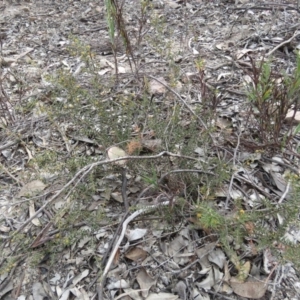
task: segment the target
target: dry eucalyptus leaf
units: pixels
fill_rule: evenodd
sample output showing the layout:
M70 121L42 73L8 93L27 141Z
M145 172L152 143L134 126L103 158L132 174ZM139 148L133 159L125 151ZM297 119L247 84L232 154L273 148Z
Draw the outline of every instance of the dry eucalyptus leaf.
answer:
M214 275L213 270L212 268L209 268L207 274L206 272L206 277L201 282L197 282L196 285L198 287L207 290L211 289L211 288L215 283Z
M111 188L107 187L104 191L100 193L101 197L102 197L106 200L109 200L111 196L112 190Z
M125 257L133 261L142 261L147 257L148 253L144 250L138 247L135 247L131 249L125 254Z
M52 277L49 281L49 282L51 285L55 285L58 284L60 279L61 279L61 275L59 273L55 273L54 277Z
M40 191L44 190L46 186L42 181L38 180L33 180L35 181L32 181L23 186L17 196L18 197L31 197L37 195Z
M110 69L112 68L104 68L106 69L102 69L97 73L101 76L104 75L112 70Z
M160 149L161 148L162 140L160 139L149 140L143 139L142 141L142 145L145 150L150 150L148 151L154 152Z
M119 296L113 299L117 300L119 299L126 300L132 300L130 299L137 300L141 300L145 299L140 295L140 290L135 290L131 288L126 288L128 289L124 289L124 293L119 295Z
M252 49L240 49L242 50L238 50L235 55L237 56L235 57L239 60L240 59L246 54L253 51Z
M176 285L174 289L174 290L179 296L181 300L185 300L187 299L186 290L187 286L186 285L183 281L179 281Z
M136 278L139 285L142 290L142 293L143 297L147 297L149 291L152 286L156 284L156 279L152 278L146 271L144 268L142 268L137 275L137 278Z
M5 232L6 233L10 231L12 229L10 227L2 225L0 225L0 232Z
M196 253L198 257L200 260L204 257L208 255L216 246L216 243L212 242L212 243L207 244L203 247L196 250Z
M129 192L134 194L140 191L140 187L136 186L132 186L134 187L130 187L128 188Z
M286 189L287 185L287 181L283 178L281 174L270 171L270 174L278 189L282 192L284 192Z
M45 291L42 284L39 282L35 282L32 287L33 299L36 300L43 300L45 296L46 297L48 296Z
M35 215L36 211L35 212L34 201L31 200L29 203L29 214L30 218ZM31 222L36 226L41 226L41 224L38 218L34 218Z
M74 285L74 286L78 283L89 274L89 270L87 269L85 270L79 274L74 278L73 278L72 282Z
M182 235L178 235L170 244L169 246L168 253L169 256L172 257L179 254L180 250L183 250L187 245L188 247L189 242L188 240L182 237Z
M83 299L81 297L81 293L78 288L74 287L72 288L70 288L70 292L77 298L74 299Z
M126 73L126 68L121 66L118 66L118 72L119 74L123 74Z
M224 263L226 262L226 258L224 252L220 249L216 249L209 253L208 258L209 261L215 264L221 269L223 269Z
M145 299L147 300L175 300L179 299L178 296L170 293L164 293L163 292L156 294L152 293Z
M126 157L127 155L127 153L122 149L118 147L114 146L111 146L107 151L107 155L109 159L109 160L113 160L122 157ZM126 164L126 160L122 160L115 162L115 164L122 166Z
M120 203L123 203L123 198L121 193L119 192L113 192L112 194L111 192L111 197L116 201Z
M225 293L225 294L229 295L233 293L233 291L229 284L228 284L224 282L218 291L221 293ZM218 285L219 287L219 284Z
M221 129L225 129L231 127L232 125L232 121L230 119L221 117L218 117L216 122L216 126Z
M149 90L151 94L164 94L166 91L166 87L164 85L153 79L149 83ZM167 83L164 78L160 77L156 78L163 83L167 85Z
M115 282L111 282L111 283L107 285L107 287L109 290L114 289L118 289L123 288L121 289L128 288L129 288L129 284L123 279L119 280Z
M82 288L80 290L81 294L80 298L76 299L79 300L89 300L90 298L87 292Z
M205 156L206 153L204 148L198 147L194 150L194 154L195 153L202 157Z
M174 9L178 9L181 5L180 4L173 1L166 1L166 3L170 8Z
M219 81L224 78L229 77L233 76L232 75L232 73L230 72L223 72L225 73L220 73L217 78L217 81Z
M258 299L264 296L265 293L267 289L267 285L265 283L258 281L244 282L246 283L236 282L230 281L230 283L231 287L236 294L243 297L253 299Z
M236 189L232 189L231 191L230 189L230 194L231 198L235 200L242 199L243 197L243 195L241 191Z
M70 295L70 289L68 289L64 291L59 299L60 300L68 300Z
M55 288L56 293L59 298L61 296L63 292L60 286L58 285L56 285Z
M146 232L147 234L147 229L145 229L135 228L137 229L129 230L125 233L127 234L125 234L129 242L132 241L140 239L145 236Z
M11 280L7 283L8 284L4 286L2 290L0 290L0 299L4 299L1 297L3 296L9 292L9 291L13 290L14 286L12 280Z
M191 299L196 300L209 300L211 299L210 296L203 291L202 290L201 288L201 293L196 287L193 289L192 296L193 298Z

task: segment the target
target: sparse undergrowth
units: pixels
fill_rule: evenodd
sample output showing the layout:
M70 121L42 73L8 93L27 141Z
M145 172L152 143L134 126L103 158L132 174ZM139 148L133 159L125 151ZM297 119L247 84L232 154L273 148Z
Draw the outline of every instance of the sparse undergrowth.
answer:
M115 145L126 151L128 155L145 156L154 155L164 150L174 153L179 157L164 156L151 160L128 160L126 167L114 164L100 165L88 171L64 192L47 215L40 219L42 228L51 222L56 231L51 233L46 247L32 245L32 240L37 241L39 232L11 234L11 243L16 245L9 259L2 258L0 274L10 271L16 264L17 258L24 253L31 258L32 267L41 263L46 257L52 266L62 259L63 250L74 247L86 236L119 221L107 207L116 206L119 214L123 213L123 206L115 203L124 201L124 194L129 195L132 212L139 207L137 193L128 190L136 187L139 192L151 187L150 192L143 194L145 199L167 199L171 203L156 215L166 221L175 232L178 224L193 227L204 236L212 235L226 253L233 266L238 270L249 258L258 257L269 248L280 263L292 262L300 272L299 240L295 242L289 232L293 228L300 228L299 211L300 182L298 175L292 172L282 178L288 191L285 196L274 193L275 183L265 186L253 183L251 163L262 168L259 164L260 157L250 162L239 160L236 153L253 152L262 148L265 155L294 150L295 138L300 128L292 122L296 115L300 85L300 55L296 58L294 74L276 74L270 61L252 62L251 81L248 87L246 129L241 126L234 130L230 127L225 134L216 123L220 101L217 91L207 85L205 75L205 65L203 59L196 60L194 67L198 83L196 92L202 100L192 106L176 95L177 89L187 97L190 87L179 89L181 82L181 70L175 62L175 56L181 53L172 53L172 41L161 39L167 33L172 37L173 31L162 18L150 13L153 8L148 1L141 1L139 29L135 36L126 28L122 14L123 6L116 6L114 1L106 0L108 27L114 62L114 68L104 77L102 71L106 62L91 51L90 47L77 37L70 36L69 55L83 64L78 74L67 67L43 77L52 89L47 99L34 97L21 101L15 106L16 112L25 119L32 114L44 117L53 134L51 143L32 144L30 140L23 141L24 149L35 152L27 165L36 175L32 178L31 172L22 171L17 175L24 185L34 179L43 181L47 186L64 185L75 177L78 171L88 165L105 159L109 148ZM169 69L163 75L168 88L142 75L142 63L134 53L142 48L143 37L154 52L168 62ZM2 128L14 135L12 128L15 122L8 106L9 98L5 93L1 100ZM122 40L130 66L130 73L123 74L117 55L117 39ZM53 191L47 189L44 197L33 198L36 212ZM27 211L31 205L29 201L19 204L15 217L22 211ZM150 37L142 35L143 26L148 26L155 33ZM94 252L97 267L102 268L100 255ZM96 247L97 239L93 236L89 241L91 249ZM229 148L224 141L228 140L228 132L233 142ZM286 115L294 110L290 121L286 122ZM2 77L0 84L3 91L6 78ZM242 181L241 174L245 175L246 183ZM9 166L0 166L7 171ZM85 226L78 230L80 224ZM124 192L122 186L128 189Z

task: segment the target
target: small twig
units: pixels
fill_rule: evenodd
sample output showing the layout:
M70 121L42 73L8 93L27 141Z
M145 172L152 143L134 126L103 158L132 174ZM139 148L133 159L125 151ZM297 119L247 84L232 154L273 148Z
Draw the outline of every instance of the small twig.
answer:
M31 201L35 199L44 198L48 195L54 191L47 191L47 192L41 195L33 197L31 197L27 199L18 201L14 201L13 203L5 203L0 205L0 207L6 207L4 206L12 207L20 204L23 203Z
M231 300L235 300L236 298L229 297L224 295L225 294L221 294L217 292L211 290L207 290L206 292L215 296L219 296L222 298L220 299Z
M54 237L46 236L49 230L53 224L51 220L39 233L30 246L30 248L35 248L43 244L47 241L51 240Z
M287 168L294 172L295 174L299 175L299 169L298 169L283 162L282 161L271 158L269 158L265 156L261 157L264 159L262 160L265 160L278 164Z
M231 177L230 183L229 185L228 192L225 203L225 209L228 209L228 204L231 196L230 193L232 189L233 182L235 177L235 172L234 172Z
M96 289L98 297L98 300L103 300L103 289L101 285L97 284Z
M279 270L276 272L276 276L273 282L274 282L271 286L271 294L272 292L270 299L271 300L273 300L275 298L276 288L277 287L280 285L283 278L283 272L279 272L281 271ZM283 269L283 266L280 266L280 269ZM273 273L272 271L271 275Z
M234 165L236 164L237 152L240 145L240 141L241 131L240 129L239 132L237 136L237 144L234 150L233 161L233 165Z
M207 126L206 125L199 115L197 115L187 103L176 91L160 80L155 77L150 75L145 75L152 79L156 81L165 87L177 97L185 106L192 115L198 119L198 120L205 129L208 130ZM209 135L211 138L214 143L214 141L213 136L209 133Z
M122 187L121 191L122 193L122 197L125 209L125 212L128 212L129 208L129 205L127 196L126 192L127 188L127 182L126 171L126 167L124 167L122 171Z
M15 262L14 266L11 270L8 276L1 282L0 287L0 296L1 300L3 295L4 296L5 293L6 295L6 292L4 292L6 286L10 283L13 276L16 270L16 269L20 263L24 260L24 257L22 257L16 262Z
M235 177L235 171L231 177L230 183L229 185L228 194L226 198L225 205L225 209L228 209L228 206L229 200L231 196L230 194L232 189L233 181ZM240 130L237 137L238 138L237 143L237 144L234 150L233 161L233 166L237 165L236 164L237 154L238 149L240 145L240 142L241 130Z
M0 169L1 169L10 177L15 181L19 184L17 185L24 186L24 183L9 172L10 171L6 169L5 166L4 167L2 163L0 163Z
M267 192L266 192L260 187L251 180L239 175L235 175L236 178L249 184L256 189L263 195L267 198L270 199L272 198L270 194Z
M287 195L289 191L291 183L291 181L289 180L286 187L284 192L278 202L278 204L282 203L285 198Z
M57 129L61 136L64 142L68 153L72 152L71 151L70 142L66 135L66 129L64 127L60 125L61 126L57 126Z
M229 10L246 10L244 11L251 10L274 10L274 7L276 10L276 5L277 7L278 5L277 10L281 11L288 10L294 10L298 11L299 8L298 8L291 6L286 5L288 4L270 3L262 3L259 5L268 5L272 7L254 6L244 7L232 8ZM283 7L278 7L280 6L285 6Z
M126 230L129 223L135 219L138 216L152 209L159 208L157 207L169 205L169 201L165 201L156 205L148 206L142 209L136 211L131 215L125 219L122 226L122 230L120 236L115 245L114 248L111 253L104 270L100 280L101 289L103 290L103 285L114 258L121 243L125 235Z
M71 180L66 184L58 191L42 206L41 206L39 210L26 221L15 231L13 235L6 237L1 238L7 239L11 239L14 235L18 233L35 218L50 204L54 202L61 194L77 180L75 186L79 185L78 184L94 167L107 164L112 164L119 161L126 159L127 160L138 160L151 159L155 159L159 158L163 156L170 156L180 158L184 158L198 161L197 159L192 157L184 156L166 151L163 151L158 154L150 156L130 156L122 157L110 160L106 160L93 163L86 166L79 170ZM73 189L72 188L66 197L68 197Z
M17 287L13 290L12 295L16 300L20 295L21 290L23 282L25 278L25 271L23 271L22 275L17 279L19 279L19 283Z
M122 171L122 196L125 208L125 213L121 221L120 222L118 227L111 241L110 242L109 246L106 250L106 252L102 259L101 264L103 267L107 259L108 254L113 246L118 235L125 220L129 213L129 205L126 193L127 185L126 170L125 166ZM91 287L94 284L90 284ZM98 278L99 277L96 277L96 281Z
M278 45L272 50L268 53L267 52L266 56L270 56L271 55L277 50L283 46L289 43L295 38L299 35L300 35L300 32L298 32L296 31L291 38L283 42Z
M105 262L106 264L107 257L116 240L119 233L123 225L123 224L128 216L129 212L126 212L122 218L122 219L119 223L119 225L116 231L115 230L115 234L112 239L109 246L106 250L106 252L102 259L101 264L101 266L104 266Z

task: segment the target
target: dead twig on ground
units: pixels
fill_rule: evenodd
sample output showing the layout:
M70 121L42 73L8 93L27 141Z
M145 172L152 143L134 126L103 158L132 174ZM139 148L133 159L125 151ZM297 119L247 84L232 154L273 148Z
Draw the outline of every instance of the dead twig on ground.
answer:
M50 204L54 202L62 193L64 191L74 183L76 184L74 186L64 198L68 198L71 193L74 189L85 176L94 168L101 165L112 164L116 162L124 160L124 159L129 160L137 160L152 159L156 159L165 156L169 156L173 157L182 158L198 161L197 159L192 157L175 154L167 151L163 151L158 154L150 156L130 156L122 157L110 160L106 160L93 163L86 166L79 170L72 179L51 197L44 205L40 207L40 209L19 227L14 233L14 234L8 237L1 237L5 239L10 239L22 230L35 218Z
M4 171L7 175L15 181L16 181L16 183L20 186L24 186L24 183L12 174L11 175L10 171L5 168L1 162L0 165L0 169Z
M176 91L160 80L155 77L151 75L145 75L148 77L156 81L165 87L177 97L184 105L188 110L200 123L204 128L206 130L208 130L208 128L204 122L199 115L197 115L187 103ZM209 135L213 143L214 143L214 139L212 135L209 132Z
M292 37L276 46L275 48L266 54L266 58L267 57L271 55L277 50L283 46L289 43L299 35L300 35L300 32L298 31L296 31L293 35Z
M170 201L166 201L155 205L151 205L136 211L133 214L126 218L122 225L122 230L118 240L117 241L113 249L107 262L106 266L100 279L100 282L98 286L97 284L97 290L99 291L98 296L98 299L103 299L102 295L99 296L99 293L103 293L103 286L106 278L118 249L125 235L125 234L128 224L140 215L154 209L154 210L162 206L164 206L169 205Z

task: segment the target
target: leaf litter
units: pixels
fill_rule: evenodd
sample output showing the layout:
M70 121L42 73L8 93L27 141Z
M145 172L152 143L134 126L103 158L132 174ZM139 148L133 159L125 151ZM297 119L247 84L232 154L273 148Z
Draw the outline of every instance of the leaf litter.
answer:
M38 1L34 3L29 1L20 5L9 3L2 5L1 24L8 28L10 51L6 40L1 38L1 66L7 68L14 67L27 70L26 80L32 87L26 91L16 89L17 79L11 73L6 87L14 97L19 94L27 100L34 96L40 97L40 105L36 105L32 119L14 121L13 135L1 131L1 179L3 186L1 193L1 235L5 238L16 230L29 217L35 227L27 226L25 233L32 236L33 244L23 246L39 250L67 230L51 222L55 214L62 219L68 215L65 205L72 205L67 197L56 200L53 207L34 216L48 196L56 191L61 183L55 181L57 172L47 172L47 178L39 179L43 172L29 164L41 150L52 148L69 156L73 151L92 157L95 153L105 156L104 151L99 143L85 135L75 135L62 128L66 120L62 121L60 130L48 130L50 126L42 104L51 101L47 94L51 92L48 74L62 66L79 76L84 65L81 61L66 56L70 39L68 35L84 35L87 41L99 56L100 76L124 73L131 69L125 58L116 69L112 57L106 56L111 47L105 39L99 39L99 30L106 37L106 27L101 18L95 18L95 13L103 16L104 6L94 2ZM271 296L275 299L275 289L270 288L269 283L280 285L277 299L281 299L281 289L292 299L300 295L299 279L293 267L288 265L280 266L271 249L266 249L259 263L250 254L242 263L239 256L226 253L219 245L217 238L191 227L186 218L179 224L170 224L163 218L157 223L143 215L127 232L127 237L114 258L116 268L109 271L104 288L110 299L197 299L222 299L222 294L239 299L238 296L254 299ZM181 66L184 74L190 74L184 84L198 84L199 80L190 63L199 55L207 60L208 84L223 92L225 100L216 122L218 128L222 131L241 122L243 118L236 119L236 105L240 104L239 113L244 114L240 99L229 96L237 94L243 85L239 78L244 78L241 66L249 67L248 55L254 53L259 56L262 50L270 54L277 43L282 43L286 38L277 36L278 28L285 28L284 21L279 21L275 27L271 8L259 10L255 4L247 1L231 3L188 1L154 1L155 10L166 18L180 33L181 17L189 13L189 26L195 26L197 38L190 39L188 48L180 41L176 41L183 58L173 49L178 61L184 60ZM95 284L103 267L99 262L107 251L124 209L116 204L124 201L118 169L108 178L104 178L99 191L101 198L92 198L111 219L102 221L101 228L93 229L94 224L88 224L84 217L79 221L68 224L69 228L81 228L82 236L71 243L67 234L64 238L65 248L57 243L56 248L62 255L52 267L46 256L38 258L38 264L33 268L14 255L19 242L14 240L12 249L3 238L3 254L0 264L6 266L0 277L0 294L3 299L31 297L35 299L94 299L97 292ZM251 158L244 150L238 154L251 164L235 172L235 180L242 189L224 184L222 197L229 195L234 200L242 199L252 207L261 207L263 197L275 192L281 201L288 198L292 190L287 190L288 182L284 173L287 164L296 169L291 162L275 156L271 158L273 162L265 162L257 152ZM149 80L149 90L158 105L169 91L165 86L169 84L167 76L156 76L164 85L155 80ZM154 153L165 146L159 138L140 136L142 148L131 145L130 154L143 150ZM283 235L292 243L299 243L299 224L290 224ZM129 156L120 146L109 146L106 157L110 160ZM130 200L137 200L135 194L143 189L137 180L128 188ZM278 9L277 14L284 14L291 21L297 19L297 11ZM288 123L291 119L298 125L298 111L289 110L285 117ZM128 1L125 6L128 20L134 22L128 13L134 8L135 1ZM262 276L254 277L251 272L255 265L258 269L262 263ZM127 159L115 161L116 168L126 168ZM205 158L206 149L199 147L193 150ZM294 287L283 285L283 279L294 281ZM157 60L155 75L164 72ZM283 56L278 56L278 64L287 65ZM110 89L101 91L102 95L110 97ZM79 201L80 210L85 213L86 205ZM149 64L153 58L149 48L149 57L144 57ZM236 140L230 138L226 143L236 145ZM15 21L21 30L13 30ZM284 44L280 44L284 53L288 51ZM254 22L257 26L257 33L252 29ZM44 25L45 19L54 26ZM5 120L2 130L10 123ZM68 105L62 94L61 101ZM159 200L160 195L150 194ZM152 72L153 67L144 70ZM228 263L234 271L228 270ZM28 47L33 43L37 48ZM229 69L233 64L237 69ZM22 42L21 35L26 32ZM121 42L119 52L123 51ZM286 8L293 8L292 3Z

